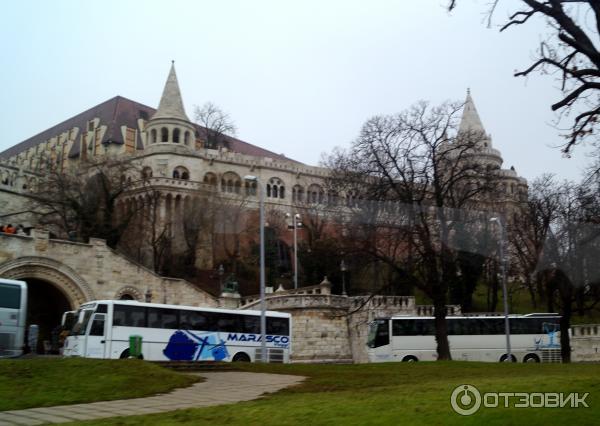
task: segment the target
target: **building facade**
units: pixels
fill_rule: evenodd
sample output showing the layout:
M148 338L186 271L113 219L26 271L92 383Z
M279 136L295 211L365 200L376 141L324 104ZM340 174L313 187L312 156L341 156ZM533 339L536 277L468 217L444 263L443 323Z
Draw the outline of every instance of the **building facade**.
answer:
M207 143L207 130L190 120L184 108L175 70L172 64L157 109L117 96L72 117L0 153L0 224L21 223L35 228L35 217L28 212L28 197L43 179L49 166L64 171L87 160L112 157L135 159L138 164L137 175L124 177L158 194L157 207L161 222L174 224L171 232L183 233L181 212L187 206L202 203L207 192L222 197L245 197L250 205L256 206L258 198L257 180L263 188L267 207L294 215L299 205L328 206L351 205L353 194L328 192L325 182L329 173L325 168L307 165L236 138L225 136L218 146ZM62 305L71 309L89 298L131 298L142 301L149 292L155 302L248 308L253 303L231 294L219 297L220 291L211 294L200 287L181 280L166 279L108 249L96 240L86 244L60 242L37 234L29 237L0 238L5 247L0 247L0 274L12 278L32 279L41 286L48 284L47 294L64 295ZM364 360L359 343L364 338L367 322L377 313L416 312L413 298L384 299L379 310L374 308L347 321L339 313L347 312L355 301L349 298L329 294L312 297L296 292L276 295L271 302L272 308L292 312L298 324L307 324L312 319L327 325L318 336L308 329L295 337L305 348L297 354L299 360L331 359ZM502 168L503 159L483 127L471 96L468 92L459 131L477 131L486 135L477 146L477 160L494 170L499 182L500 192L493 207L495 211L505 212L527 199L527 182L512 169ZM213 271L216 267L210 241L203 240L200 245L197 267ZM78 265L81 284L77 289L77 279L59 279L62 275L43 268L48 258L59 272ZM134 190L120 202L119 208L128 209L136 198L145 196ZM85 273L87 254L92 253L99 269ZM325 340L322 350L313 348ZM245 179L249 175L257 178L255 182Z

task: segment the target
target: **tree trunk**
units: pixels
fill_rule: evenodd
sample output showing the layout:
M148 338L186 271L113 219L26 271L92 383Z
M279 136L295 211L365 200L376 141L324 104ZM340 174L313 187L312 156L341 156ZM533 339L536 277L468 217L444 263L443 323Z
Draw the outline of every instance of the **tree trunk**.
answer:
M537 302L536 297L535 288L530 276L526 276L526 284L529 292L532 305L533 309L537 308Z
M565 297L562 303L562 309L560 323L560 335L561 351L562 363L571 363L571 352L569 330L570 326L570 322L572 314L571 301L570 296L567 301Z
M442 296L437 296L434 301L434 313L436 333L436 337L438 360L452 360L447 333L446 310L446 298Z

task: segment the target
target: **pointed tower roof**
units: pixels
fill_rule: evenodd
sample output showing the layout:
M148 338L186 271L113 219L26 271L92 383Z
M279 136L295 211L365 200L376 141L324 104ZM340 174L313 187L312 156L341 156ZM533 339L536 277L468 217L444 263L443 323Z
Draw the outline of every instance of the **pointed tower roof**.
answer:
M158 108L152 119L161 118L173 118L183 120L188 122L190 121L185 112L177 78L174 65L174 61L172 61L172 65L166 82Z
M475 132L482 132L486 134L485 130L479 116L473 100L471 96L470 89L467 89L467 95L464 107L463 112L462 118L459 127L459 133L468 131Z

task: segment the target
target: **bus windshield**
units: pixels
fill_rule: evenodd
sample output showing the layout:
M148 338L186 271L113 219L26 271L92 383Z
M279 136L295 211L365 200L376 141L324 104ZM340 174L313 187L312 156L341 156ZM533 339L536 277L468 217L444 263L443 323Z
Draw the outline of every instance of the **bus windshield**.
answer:
M78 321L74 323L73 327L70 333L72 335L84 335L90 318L93 312L92 310L86 309L79 312L79 316Z
M68 311L64 313L63 314L63 315L61 323L62 330L66 330L70 333L77 320L77 312L75 311Z
M372 348L374 345L375 340L377 333L377 321L374 321L369 324L369 329L367 342L367 346Z
M389 324L388 320L376 320L370 323L367 344L368 347L373 348L381 346L389 343Z

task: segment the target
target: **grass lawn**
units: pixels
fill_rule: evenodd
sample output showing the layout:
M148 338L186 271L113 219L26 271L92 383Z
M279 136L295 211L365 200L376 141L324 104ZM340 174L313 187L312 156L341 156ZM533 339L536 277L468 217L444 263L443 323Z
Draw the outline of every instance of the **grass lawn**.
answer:
M233 425L367 425L430 424L439 425L458 424L491 426L516 424L539 425L571 424L579 426L597 424L600 413L600 365L522 364L518 365L456 362L404 363L345 365L262 365L250 364L240 366L247 371L307 375L305 383L258 400L215 407L181 410L163 414L115 418L77 424L94 425L114 424L119 425L222 424ZM472 384L482 392L590 392L586 400L590 408L482 408L473 416L463 417L453 412L450 405L450 396L454 388L461 384Z
M0 360L0 411L27 408L139 397L167 391L179 387L186 387L197 381L198 377L182 375L149 363L137 360L48 359L36 359Z

